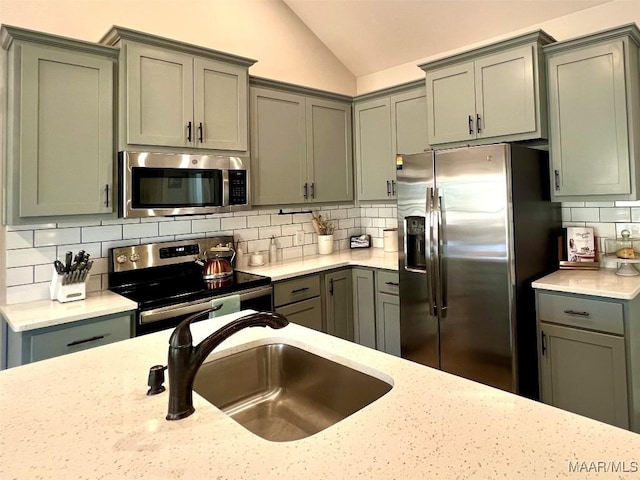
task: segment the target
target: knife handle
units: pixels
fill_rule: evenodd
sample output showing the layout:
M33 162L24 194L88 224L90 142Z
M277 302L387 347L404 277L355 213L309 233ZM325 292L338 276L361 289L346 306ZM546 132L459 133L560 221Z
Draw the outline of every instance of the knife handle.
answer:
M67 251L65 255L65 272L69 272L71 267L72 257L73 255L71 251Z

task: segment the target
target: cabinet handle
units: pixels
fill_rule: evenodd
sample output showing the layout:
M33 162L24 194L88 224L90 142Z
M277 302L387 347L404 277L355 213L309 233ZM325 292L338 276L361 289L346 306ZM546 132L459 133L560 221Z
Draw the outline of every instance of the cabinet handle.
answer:
M571 315L585 317L590 317L590 313L585 311L584 311L564 310L564 313L568 315Z
M291 291L291 294L294 294L299 293L304 291L309 290L309 287L302 287L304 288L295 289Z
M470 114L468 117L468 119L469 135L473 135L474 131L473 124L473 118Z
M190 142L192 141L192 123L190 120L187 125L187 141Z
M388 281L384 283L387 285L398 287L399 285L400 284L396 282L392 282Z
M389 180L387 180L387 195L390 196L391 196L391 185Z
M476 116L476 127L477 133L480 133L481 131L481 117L478 113Z
M312 182L310 188L311 188L310 193L311 198L314 199L315 197L315 184L316 183Z
M104 188L105 194L105 201L104 203L106 207L109 207L109 184L106 184Z
M330 281L330 287L329 291L331 296L333 296L334 292L334 281L332 278Z
M559 180L560 182L559 175L559 170L554 170L555 188L556 191L559 190Z
M541 335L541 354L544 355L546 351L546 336L542 330Z
M68 347L76 346L81 344L96 341L102 339L106 336L104 335L98 335L100 336L95 336L87 339L79 340L68 343L67 346Z
M391 181L392 189L392 196L395 196L396 194L396 181L394 180Z
M199 143L203 143L203 124L204 123L200 122L198 128Z
M304 196L305 199L308 199L308 185L309 184L305 183L303 188L304 192L303 196Z

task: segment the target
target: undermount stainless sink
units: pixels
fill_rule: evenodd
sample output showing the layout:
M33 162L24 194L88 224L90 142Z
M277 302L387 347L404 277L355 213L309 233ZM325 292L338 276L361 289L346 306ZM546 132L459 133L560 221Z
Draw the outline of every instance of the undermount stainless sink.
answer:
M194 390L245 428L264 439L281 442L301 439L312 435L338 422L375 401L391 390L392 385L382 380L289 344L278 343L264 345L252 348L211 361L202 365L195 378Z

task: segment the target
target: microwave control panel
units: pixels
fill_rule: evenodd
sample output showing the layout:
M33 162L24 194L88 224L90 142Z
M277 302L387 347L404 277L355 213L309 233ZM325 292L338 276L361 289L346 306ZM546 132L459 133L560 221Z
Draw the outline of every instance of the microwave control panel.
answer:
M247 179L247 170L229 170L228 174L229 182L229 205L247 205L247 192L248 188Z

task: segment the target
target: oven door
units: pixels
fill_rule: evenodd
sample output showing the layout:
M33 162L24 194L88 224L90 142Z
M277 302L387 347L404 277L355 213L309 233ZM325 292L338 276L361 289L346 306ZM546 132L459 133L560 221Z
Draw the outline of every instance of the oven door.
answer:
M232 295L215 297L185 304L163 307L151 310L138 312L135 328L135 335L138 336L174 327L189 316L208 309L212 307L212 301L215 301L217 305L221 305L227 313L231 313L224 305L224 299L238 295L240 302L238 310L252 309L258 311L273 311L272 300L272 295L273 287L270 285L241 291Z

